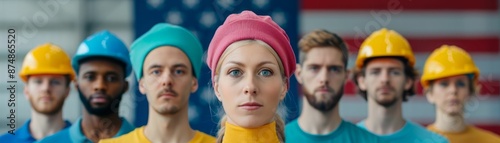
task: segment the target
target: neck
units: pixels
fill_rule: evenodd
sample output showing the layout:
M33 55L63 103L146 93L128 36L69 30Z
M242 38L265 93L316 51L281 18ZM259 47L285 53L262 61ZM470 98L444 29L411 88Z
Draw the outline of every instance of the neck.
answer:
M386 134L390 134L395 132L399 130L405 125L406 121L403 119L402 114L402 101L400 100L395 103L391 106L389 107L385 107L377 103L372 99L368 98L368 116L366 120L365 121L365 125L367 129L373 133L381 135Z
M435 128L436 128L441 131L446 132L450 132L457 133L466 130L467 126L465 122L462 114L453 115L447 114L438 109L436 113L436 120L434 124Z
M57 112L57 113L52 115L48 115L36 112L37 111L32 110L31 115L31 120L29 125L29 129L33 138L37 140L41 139L45 137L53 134L63 129L66 125L62 117L62 111Z
M307 101L308 100L304 97L303 96L302 103L303 107L301 113L303 113L299 116L298 121L298 123L301 129L308 133L313 134L322 134L322 135L331 133L333 131L338 128L338 127L342 121L342 120L339 114L338 103L332 110L328 111L320 111L311 106Z
M149 113L148 122L144 130L144 134L149 141L154 142L188 142L195 136L195 131L191 128L189 124L187 106L181 109L181 110L174 114L164 115L157 113L150 105L149 109Z
M118 133L119 129L121 128L122 122L122 121L118 115L118 113L114 113L106 116L98 116L91 114L89 114L86 110L83 112L83 116L81 124L82 131L86 137L90 140L94 142L98 142L100 139L111 138Z
M272 122L267 124L256 128L246 128L235 125L228 122L225 123L225 129L224 136L222 140L223 143L231 143L235 142L242 143L273 143L280 142L278 138L278 135L276 129L276 122L274 121Z

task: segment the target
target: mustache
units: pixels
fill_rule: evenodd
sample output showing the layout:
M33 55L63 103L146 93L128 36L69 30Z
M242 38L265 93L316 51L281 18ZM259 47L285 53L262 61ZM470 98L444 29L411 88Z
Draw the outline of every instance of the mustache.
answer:
M167 88L166 88L160 91L161 92L157 95L158 97L164 94L170 93L171 94L175 97L179 96L178 95L178 93L174 91L171 87Z
M389 86L385 85L387 86L382 86L377 88L376 90L378 91L383 89L386 88L391 91L395 91L395 88L391 86Z
M88 99L89 101L94 98L103 97L109 101L112 100L111 96L101 92L99 92L95 93L91 94L91 95Z
M315 92L325 89L329 92L334 92L333 88L332 88L328 86L322 86L320 87L315 89Z

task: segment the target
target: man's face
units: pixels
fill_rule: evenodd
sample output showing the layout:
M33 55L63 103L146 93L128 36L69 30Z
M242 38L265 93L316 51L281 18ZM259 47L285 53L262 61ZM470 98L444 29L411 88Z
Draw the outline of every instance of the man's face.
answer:
M342 60L343 55L339 49L332 47L317 47L312 49L307 53L306 58L302 65L298 65L296 72L298 79L297 79L302 86L302 90L309 104L318 110L323 111L329 111L335 108L341 98L343 94L343 90L346 79L348 74L345 68L344 62Z
M48 115L52 115L58 113L62 110L64 102L69 93L70 89L67 84L68 80L64 75L31 75L28 79L27 83L24 89L24 92L32 107L36 112Z
M404 64L400 60L393 58L376 58L367 63L363 76L358 77L359 88L367 92L367 100L373 100L380 105L385 107L389 107L402 100L403 95L405 90L409 90L413 84L411 83L414 82L405 76L404 69Z
M79 93L80 98L86 109L89 113L94 115L101 116L105 116L114 113L118 113L118 109L121 99L122 95L128 88L128 82L125 80L123 67L116 63L105 60L90 60L80 65L79 73L77 82L76 87Z
M186 54L176 47L164 46L152 50L146 57L144 63L143 70L144 76L139 80L140 84L139 88L141 93L146 95L149 103L153 110L162 115L169 115L178 113L181 110L187 108L190 94L196 91L198 87L197 79L193 75L192 67L189 59Z

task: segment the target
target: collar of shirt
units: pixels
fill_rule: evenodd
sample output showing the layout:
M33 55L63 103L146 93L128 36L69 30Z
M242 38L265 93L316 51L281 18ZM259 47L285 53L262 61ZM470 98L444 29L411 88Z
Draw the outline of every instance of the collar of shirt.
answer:
M82 118L80 117L75 123L74 125L69 128L69 133L70 137L73 142L77 142L81 143L92 142L83 134L81 126ZM117 137L127 133L135 129L135 127L133 126L126 120L122 117L119 118L122 120L122 124L119 131L115 135L114 137Z

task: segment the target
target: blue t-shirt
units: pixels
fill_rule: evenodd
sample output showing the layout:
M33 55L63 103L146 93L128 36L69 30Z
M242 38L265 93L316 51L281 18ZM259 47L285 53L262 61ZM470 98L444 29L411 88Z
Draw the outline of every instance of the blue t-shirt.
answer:
M79 118L72 126L53 135L45 138L37 142L40 143L60 143L58 142L65 143L92 143L92 141L87 138L83 133L81 128L81 124L82 118ZM118 137L122 135L126 134L135 129L135 127L128 122L123 118L121 118L122 122L122 124L118 132L117 133L114 137Z
M342 120L339 126L335 130L328 134L324 135L316 135L305 132L301 129L298 123L298 120L296 119L287 124L285 128L285 141L288 143L379 143L384 142L381 138L365 130L358 127L352 123Z
M0 142L13 143L31 143L36 141L36 139L32 136L30 131L29 126L31 119L30 119L24 123L20 128L15 131L14 130L14 134L6 133L0 136ZM71 126L71 124L70 122L66 120L65 122L65 126L63 129L67 128Z
M381 137L385 140L386 140L392 143L448 143L448 140L444 137L428 130L420 125L415 123L408 120L406 120L406 124L399 130L391 134L378 135ZM364 119L363 121L360 121L357 125L365 130L366 128Z

